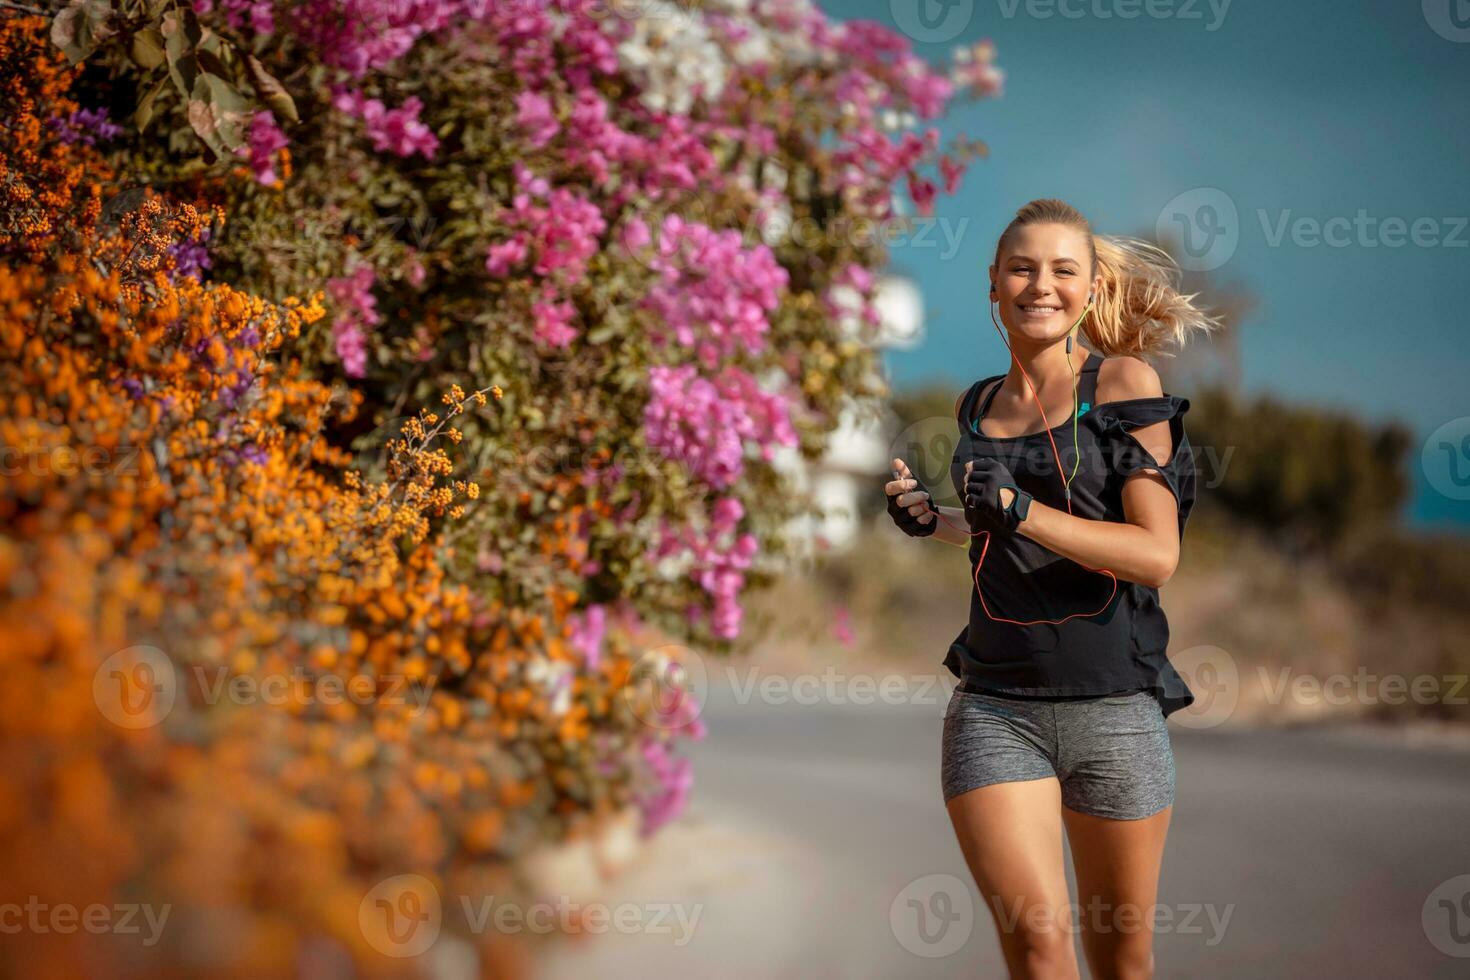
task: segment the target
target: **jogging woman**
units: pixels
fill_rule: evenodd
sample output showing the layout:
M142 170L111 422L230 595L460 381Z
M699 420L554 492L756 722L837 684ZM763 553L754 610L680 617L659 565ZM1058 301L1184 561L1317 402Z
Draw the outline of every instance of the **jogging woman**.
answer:
M991 317L1011 353L1010 371L974 383L955 404L959 439L949 474L963 507L935 507L928 491L900 458L885 489L892 517L907 534L968 546L973 576L969 619L944 661L960 680L943 719L942 792L961 850L993 917L1012 978L1079 978L1073 933L1080 928L1085 958L1096 978L1151 978L1153 915L1176 778L1166 716L1195 697L1167 659L1168 628L1157 594L1176 569L1185 523L1195 500L1194 458L1182 424L1189 400L1163 393L1157 372L1139 357L1218 325L1175 288L1177 269L1166 253L1141 241L1095 236L1084 216L1063 202L1047 198L1023 206L1001 236L989 272ZM1079 889L1076 907L1069 904L1063 853L1064 827Z

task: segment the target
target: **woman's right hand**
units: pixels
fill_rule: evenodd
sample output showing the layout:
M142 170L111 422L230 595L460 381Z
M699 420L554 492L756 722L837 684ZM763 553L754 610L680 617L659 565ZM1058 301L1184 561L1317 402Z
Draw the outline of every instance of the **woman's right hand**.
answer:
M891 462L895 479L885 484L885 492L888 498L888 513L898 527L907 535L917 537L933 535L937 529L936 509L927 489L911 472L903 460L896 458Z

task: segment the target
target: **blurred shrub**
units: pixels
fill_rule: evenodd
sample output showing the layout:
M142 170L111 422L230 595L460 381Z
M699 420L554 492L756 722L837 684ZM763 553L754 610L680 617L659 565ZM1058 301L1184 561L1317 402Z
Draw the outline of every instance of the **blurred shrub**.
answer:
M172 905L174 923L156 947L88 932L12 936L0 963L38 975L284 975L311 971L412 972L415 964L382 959L358 917L369 886L387 874L420 873L451 896L525 889L517 859L636 807L648 833L680 811L691 776L669 743L702 730L686 699L666 699L657 682L678 654L639 649L668 635L724 649L740 636L742 590L761 580L753 560L803 502L783 493L771 456L783 444L819 455L842 397L874 394L872 268L883 263L882 241L853 226L890 217L896 182L927 212L938 187L918 169L933 162L938 130L889 139L881 115L938 115L957 84L985 87L989 53L939 76L877 24L835 27L801 3L710 17L659 3L629 19L577 3L121 3L79 0L53 18L0 19L0 255L0 432L12 469L0 491L0 613L12 627L0 642L0 734L16 762L0 774L0 878L6 898L83 905L128 900ZM486 976L511 970L504 936L472 936ZM741 233L804 219L807 232L769 245ZM288 678L279 701L220 695ZM956 186L968 148L937 161L947 191ZM113 701L136 710L138 726L118 722ZM712 74L692 89L688 64Z
M1201 502L1223 511L1230 519L1259 528L1290 553L1317 551L1335 554L1352 543L1396 523L1409 493L1407 454L1412 445L1412 432L1398 423L1371 425L1346 412L1286 404L1267 395L1245 403L1217 387L1190 393L1189 434L1196 451Z

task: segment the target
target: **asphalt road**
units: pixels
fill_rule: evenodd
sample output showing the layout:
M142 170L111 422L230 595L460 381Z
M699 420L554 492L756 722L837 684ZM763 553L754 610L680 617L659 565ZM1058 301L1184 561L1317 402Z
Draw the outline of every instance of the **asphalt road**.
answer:
M994 926L968 874L942 806L938 781L939 743L946 690L918 705L770 704L715 688L704 710L710 737L687 748L696 771L695 803L618 888L627 901L679 901L699 919L677 945L667 936L606 936L546 962L547 977L598 975L604 977L1005 977ZM1470 975L1470 751L1398 747L1361 727L1281 731L1192 730L1171 725L1178 777L1175 809L1165 857L1155 949L1158 978L1446 978Z

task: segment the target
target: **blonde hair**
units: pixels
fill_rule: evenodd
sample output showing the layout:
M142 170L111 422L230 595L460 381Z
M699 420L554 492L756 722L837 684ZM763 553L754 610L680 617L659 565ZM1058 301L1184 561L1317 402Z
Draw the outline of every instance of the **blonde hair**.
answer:
M1161 352L1170 341L1182 348L1192 332L1208 334L1220 327L1219 317L1209 315L1193 302L1198 294L1182 294L1178 288L1181 273L1177 264L1166 251L1142 239L1094 234L1088 220L1072 206L1058 199L1037 199L1020 208L997 242L994 266L998 271L1002 252L1022 225L1056 223L1081 230L1087 240L1092 264L1088 282L1101 275L1101 286L1081 328L1092 348L1105 356L1140 355Z

